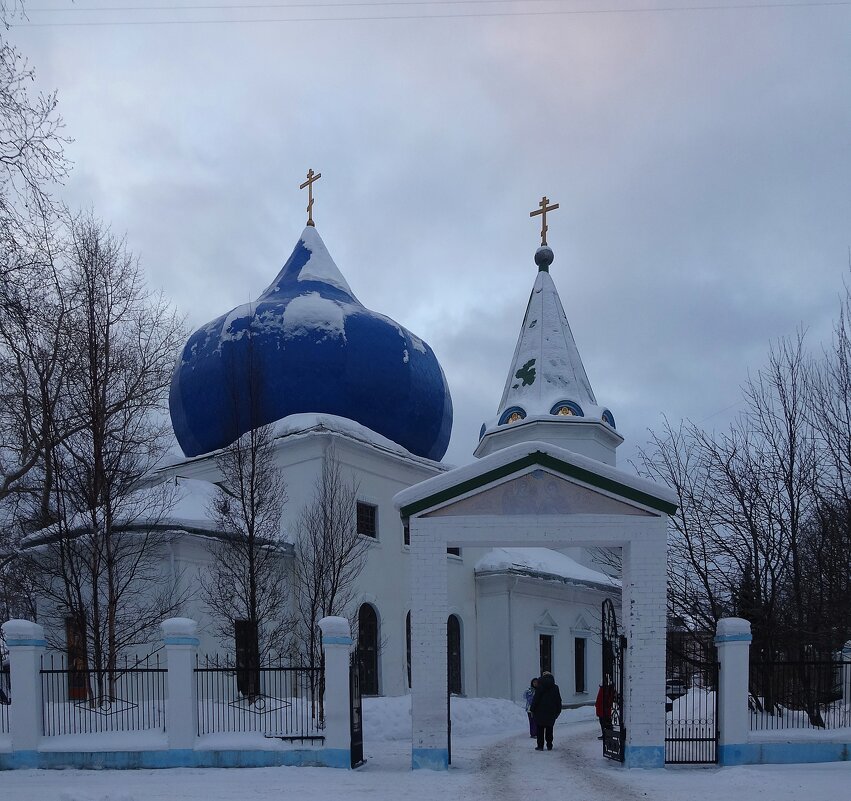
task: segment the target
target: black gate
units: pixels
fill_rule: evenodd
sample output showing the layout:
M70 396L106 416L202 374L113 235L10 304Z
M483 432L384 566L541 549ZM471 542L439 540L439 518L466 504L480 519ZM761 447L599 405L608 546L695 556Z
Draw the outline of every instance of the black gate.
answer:
M624 758L626 730L624 725L623 708L624 666L624 652L626 648L626 638L619 633L614 605L611 599L604 599L602 606L602 665L603 671L602 696L603 716L602 720L603 732L603 755L608 758L623 762Z
M362 704L360 684L360 671L358 662L354 653L350 660L350 672L349 676L350 696L351 768L355 768L364 763L363 752L363 731Z
M666 657L666 700L665 762L669 764L717 764L718 722L718 664L716 651L713 642L685 637L669 638Z

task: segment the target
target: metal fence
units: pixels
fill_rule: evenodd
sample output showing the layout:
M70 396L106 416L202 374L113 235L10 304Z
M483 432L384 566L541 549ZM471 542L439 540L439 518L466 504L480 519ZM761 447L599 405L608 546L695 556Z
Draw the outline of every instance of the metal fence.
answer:
M167 686L167 669L160 664L159 655L142 659L124 659L112 670L98 670L76 665L67 665L64 657L42 658L40 671L43 695L43 728L45 736L150 730L164 731L166 724Z
M9 707L11 703L10 674L10 667L8 663L0 663L0 734L9 734Z
M833 729L851 726L851 661L825 660L777 660L773 661L752 661L750 665L749 691L750 730L807 729Z
M324 741L323 674L322 668L290 666L280 663L255 667L237 664L232 658L208 657L196 657L195 675L198 703L198 736L229 732L252 733L288 741Z
M683 647L674 647L669 643L666 662L666 699L665 762L669 764L712 764L718 761L718 664L716 651L712 643L696 642Z

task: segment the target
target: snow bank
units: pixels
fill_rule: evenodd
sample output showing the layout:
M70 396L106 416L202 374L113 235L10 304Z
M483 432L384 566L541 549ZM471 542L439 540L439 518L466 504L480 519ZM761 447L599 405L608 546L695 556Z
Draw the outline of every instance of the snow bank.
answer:
M523 705L505 699L452 697L451 701L452 737L479 737L510 736L527 730L527 718ZM411 740L412 732L411 709L411 695L395 697L363 698L364 742ZM559 724L595 718L593 706L576 709L564 710L559 720Z

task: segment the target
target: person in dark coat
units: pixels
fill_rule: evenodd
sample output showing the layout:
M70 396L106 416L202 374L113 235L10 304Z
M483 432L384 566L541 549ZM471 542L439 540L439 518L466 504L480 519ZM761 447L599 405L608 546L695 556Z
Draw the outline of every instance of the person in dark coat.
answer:
M530 710L537 727L537 741L536 750L542 751L546 740L547 751L553 749L553 728L555 722L562 710L562 700L559 688L550 672L545 671L539 679L535 694L530 705Z

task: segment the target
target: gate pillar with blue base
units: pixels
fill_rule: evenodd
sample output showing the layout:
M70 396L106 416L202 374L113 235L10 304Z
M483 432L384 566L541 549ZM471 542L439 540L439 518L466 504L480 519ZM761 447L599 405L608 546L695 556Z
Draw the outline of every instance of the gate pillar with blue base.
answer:
M329 616L321 619L318 624L322 634L322 646L324 655L325 675L324 698L325 748L340 753L344 761L351 762L351 706L349 676L352 639L349 621L345 617Z
M14 619L2 624L2 631L9 651L11 695L12 703L9 707L9 721L13 750L36 753L42 737L42 685L40 673L41 659L47 646L43 626L26 620Z
M160 623L167 657L168 675L168 740L170 749L193 749L198 731L198 709L196 676L193 670L196 666L197 649L199 642L197 635L198 625L194 618L168 618Z
M717 623L715 640L720 668L719 673L718 702L719 726L718 760L720 765L742 764L742 754L748 750L749 721L748 698L749 654L752 637L750 622L740 618L722 618Z

